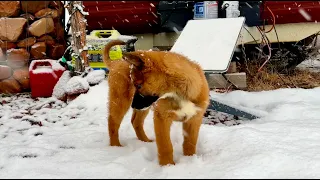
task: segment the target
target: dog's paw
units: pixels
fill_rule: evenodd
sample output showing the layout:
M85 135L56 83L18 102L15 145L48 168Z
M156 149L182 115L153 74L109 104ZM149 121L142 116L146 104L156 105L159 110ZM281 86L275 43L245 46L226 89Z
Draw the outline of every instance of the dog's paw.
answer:
M154 140L147 139L144 139L140 141L147 142L154 142Z
M172 160L166 161L168 160L161 160L163 161L159 161L159 165L162 166L175 165L175 162Z
M110 143L110 146L120 147L124 147L119 143Z

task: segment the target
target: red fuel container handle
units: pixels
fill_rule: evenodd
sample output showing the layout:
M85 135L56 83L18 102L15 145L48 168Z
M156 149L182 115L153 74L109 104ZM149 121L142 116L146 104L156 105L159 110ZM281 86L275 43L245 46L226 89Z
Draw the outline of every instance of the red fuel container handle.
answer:
M52 65L51 62L47 61L36 61L38 62L34 62L33 65L32 70L34 70L39 66L50 66L52 69Z

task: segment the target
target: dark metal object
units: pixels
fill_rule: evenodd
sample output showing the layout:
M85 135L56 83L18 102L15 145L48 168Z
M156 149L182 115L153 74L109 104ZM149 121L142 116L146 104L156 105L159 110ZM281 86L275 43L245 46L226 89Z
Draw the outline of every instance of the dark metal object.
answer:
M245 118L251 120L259 118L259 117L256 116L246 112L240 110L229 106L220 102L210 99L210 103L208 109L210 109L226 113L240 117Z

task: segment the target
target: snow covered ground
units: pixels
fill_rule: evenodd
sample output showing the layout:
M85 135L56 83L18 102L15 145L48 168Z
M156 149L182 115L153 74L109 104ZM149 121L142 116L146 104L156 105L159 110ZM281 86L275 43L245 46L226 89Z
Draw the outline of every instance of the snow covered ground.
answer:
M235 105L266 112L264 117L251 121L243 120L235 126L215 125L203 125L200 132L197 155L190 157L182 156L182 129L180 123L174 123L171 130L171 134L174 150L175 166L160 167L157 162L156 144L138 141L130 122L131 110L126 116L121 126L120 133L120 140L124 147L108 147L107 116L107 84L104 80L101 84L90 88L89 92L80 96L68 105L52 98L33 100L27 95L8 97L1 97L0 114L0 178L320 178L320 88L308 90L296 89L283 89L266 92L257 92L251 93L240 91L236 91L226 94L211 93L212 97L231 103ZM150 138L154 139L152 114L148 114L145 125L146 133Z
M317 57L317 58L308 59L304 61L297 66L297 68L304 70L306 69L312 72L320 72L320 53Z

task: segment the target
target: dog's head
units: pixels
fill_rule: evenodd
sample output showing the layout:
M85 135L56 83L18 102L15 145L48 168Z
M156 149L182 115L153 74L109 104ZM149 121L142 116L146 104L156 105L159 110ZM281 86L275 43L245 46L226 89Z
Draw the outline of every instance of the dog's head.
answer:
M130 77L132 82L136 88L137 92L143 96L160 96L163 94L163 90L166 89L165 78L165 74L160 72L158 61L159 61L156 55L144 52L141 52L137 51L135 52L127 52L123 53L123 59L131 64L130 67Z

